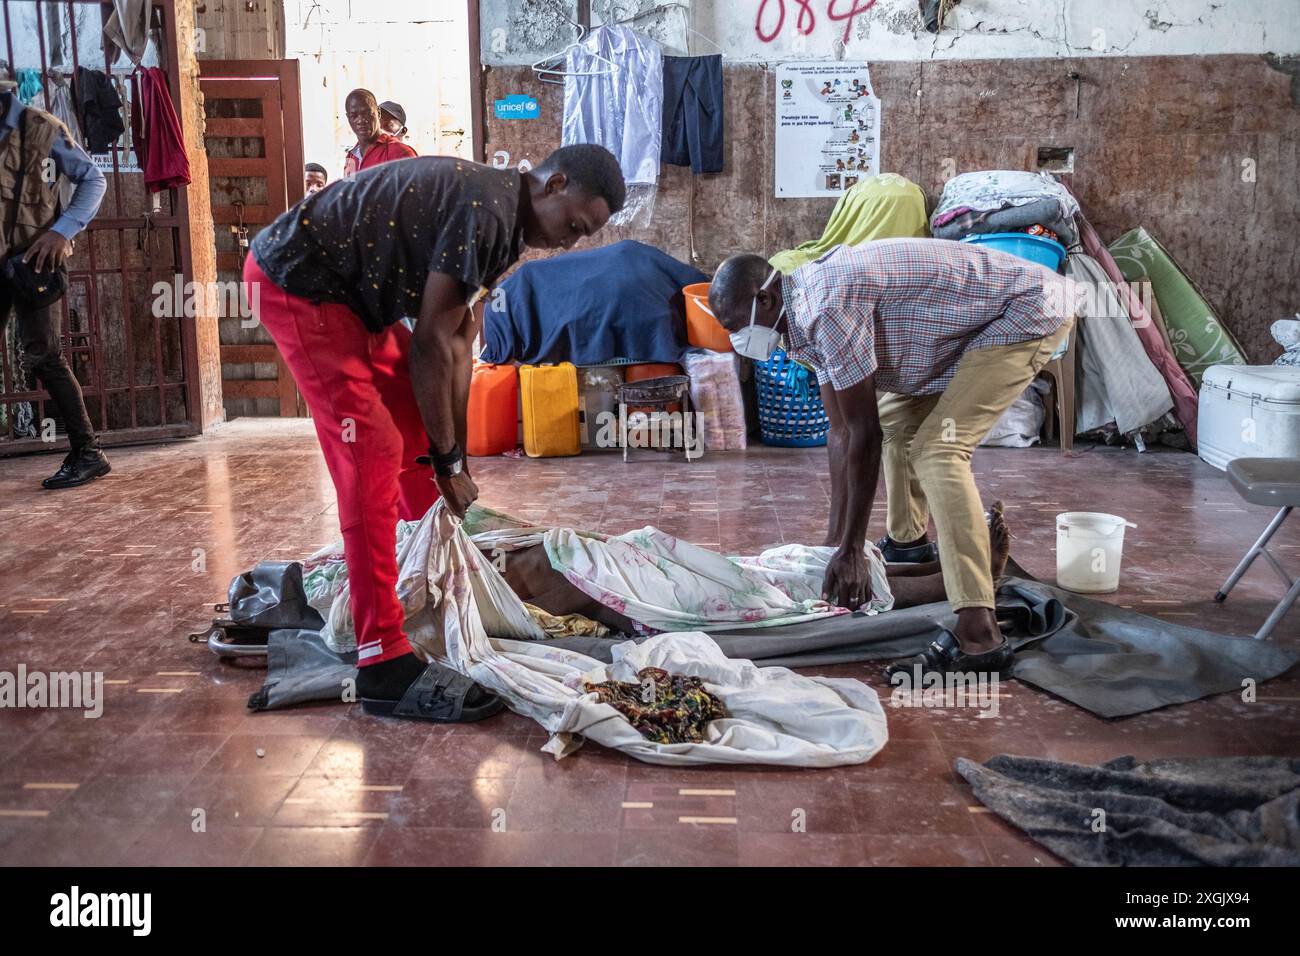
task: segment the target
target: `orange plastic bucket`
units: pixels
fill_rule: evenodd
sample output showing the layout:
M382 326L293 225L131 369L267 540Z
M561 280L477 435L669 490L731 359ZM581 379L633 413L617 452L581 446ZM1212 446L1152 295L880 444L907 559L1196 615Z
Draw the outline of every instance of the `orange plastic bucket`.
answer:
M691 284L683 288L688 340L692 346L720 352L728 352L733 351L727 331L718 321L708 304L709 282Z
M517 446L519 389L518 374L515 365L497 365L477 362L473 367L467 413L467 428L466 453L471 456L491 456L511 451Z

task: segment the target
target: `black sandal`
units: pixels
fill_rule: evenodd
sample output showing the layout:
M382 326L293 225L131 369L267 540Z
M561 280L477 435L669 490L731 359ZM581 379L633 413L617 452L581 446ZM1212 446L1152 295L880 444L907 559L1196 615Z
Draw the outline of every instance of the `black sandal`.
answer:
M898 673L912 674L919 668L921 674L934 672L941 674L949 672L999 674L1010 668L1014 660L1014 651L1008 639L1004 636L999 646L987 652L973 655L962 652L954 633L945 628L940 635L921 653L905 660L893 663L885 669L885 678L891 680Z
M901 564L913 564L928 563L940 560L936 542L931 542L907 548L902 547L886 534L877 544L886 563Z
M362 697L361 702L366 713L375 715L442 723L457 723L478 721L499 713L506 705L499 696L475 683L472 679L438 663L429 663L423 672L407 689L399 701L386 700ZM466 698L477 688L485 699L473 706L467 706Z

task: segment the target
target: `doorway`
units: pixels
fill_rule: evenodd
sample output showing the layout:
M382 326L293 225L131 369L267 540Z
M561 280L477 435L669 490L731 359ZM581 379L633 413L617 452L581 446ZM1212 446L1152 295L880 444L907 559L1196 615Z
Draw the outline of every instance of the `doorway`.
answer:
M344 102L351 89L368 88L380 102L393 100L405 109L409 133L405 141L421 155L451 155L475 159L472 100L478 60L477 49L471 50L471 3L398 0L361 4L337 0L323 0L309 4L287 4L285 21L285 56L300 61L305 160L325 166L332 181L342 175L345 150L356 141L345 118Z

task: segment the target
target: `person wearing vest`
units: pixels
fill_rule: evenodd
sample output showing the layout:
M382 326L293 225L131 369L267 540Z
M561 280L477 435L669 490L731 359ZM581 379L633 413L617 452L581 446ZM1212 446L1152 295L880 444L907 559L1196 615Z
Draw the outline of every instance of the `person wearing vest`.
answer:
M72 139L63 123L44 111L23 106L12 81L0 81L0 261L18 255L37 272L59 267L72 255L74 238L93 221L106 190L105 179L87 153ZM56 473L41 483L48 489L75 487L110 472L85 407L80 386L62 352L58 303L33 308L18 300L8 280L0 277L0 336L12 310L16 315L21 370L29 388L35 379L46 389L65 424L71 450ZM60 209L58 175L66 177L76 186L66 209Z
M345 110L349 126L357 137L357 142L346 150L344 168L344 179L350 179L358 172L390 161L410 158L417 155L415 150L384 130L377 101L373 93L364 89L352 90L345 101Z

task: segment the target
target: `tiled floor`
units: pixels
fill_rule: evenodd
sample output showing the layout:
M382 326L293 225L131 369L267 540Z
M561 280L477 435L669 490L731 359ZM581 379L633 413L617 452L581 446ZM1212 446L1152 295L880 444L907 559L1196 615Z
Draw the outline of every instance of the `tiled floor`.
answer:
M168 446L115 450L113 475L79 491L45 493L37 482L58 464L54 456L0 461L0 670L102 669L108 682L104 715L91 721L71 711L0 710L0 861L13 864L556 863L1054 864L1051 855L983 811L952 769L953 759L1009 752L1094 763L1114 756L1300 754L1300 673L1266 684L1253 705L1230 695L1110 723L1013 681L996 720L937 710L889 710L890 743L870 764L835 770L665 769L634 762L592 745L558 764L538 751L544 737L531 722L508 713L478 725L433 727L373 719L342 705L251 715L243 705L262 672L221 663L185 636L203 626L232 576L262 558L303 556L335 535L332 491L307 423L241 420L204 439ZM976 461L982 492L1007 500L1016 559L1033 574L1053 576L1054 514L1066 510L1111 510L1133 519L1118 604L1235 635L1252 632L1279 596L1279 582L1261 564L1222 607L1209 598L1269 518L1265 510L1242 504L1218 473L1187 454L1095 448L1066 461L1056 450L980 450ZM475 464L483 501L532 519L615 532L649 523L726 552L753 551L776 542L819 542L827 510L825 452L759 449L686 463L645 450L626 466L614 455L543 461L496 459ZM820 669L885 688L879 664ZM1281 553L1300 567L1300 520L1279 539ZM1275 641L1300 643L1300 609L1279 627Z

